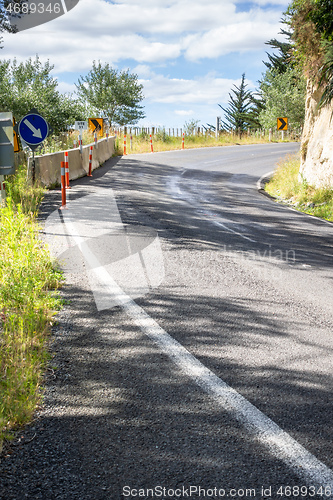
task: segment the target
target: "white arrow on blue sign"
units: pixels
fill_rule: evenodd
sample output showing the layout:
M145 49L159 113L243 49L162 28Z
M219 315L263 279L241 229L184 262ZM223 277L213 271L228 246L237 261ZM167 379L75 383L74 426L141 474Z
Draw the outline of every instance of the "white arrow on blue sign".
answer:
M48 124L44 118L40 115L35 113L30 113L22 118L19 124L18 129L19 134L25 143L26 142L29 146L37 146L43 142L46 138L48 136L49 130Z

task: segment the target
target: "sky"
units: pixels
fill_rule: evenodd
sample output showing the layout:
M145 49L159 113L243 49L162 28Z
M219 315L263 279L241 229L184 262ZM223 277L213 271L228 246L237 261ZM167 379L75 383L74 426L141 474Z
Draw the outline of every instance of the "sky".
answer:
M109 64L117 70L127 70L138 75L139 82L143 84L145 118L138 125L172 128L182 127L191 120L197 120L199 125L216 124L216 116L223 116L223 112L218 105L226 106L232 86L239 85L244 72L248 90L255 91L266 68L263 62L268 60L266 52L273 50L264 43L273 38L283 39L279 32L282 27L281 20L290 0L256 0L250 1L224 0L79 0L76 6L63 15L47 23L13 34L3 34L3 48L0 53L2 59L16 59L20 62L38 55L43 62L48 60L55 66L51 74L58 79L59 91L74 93L79 76L85 76L91 68L94 60Z

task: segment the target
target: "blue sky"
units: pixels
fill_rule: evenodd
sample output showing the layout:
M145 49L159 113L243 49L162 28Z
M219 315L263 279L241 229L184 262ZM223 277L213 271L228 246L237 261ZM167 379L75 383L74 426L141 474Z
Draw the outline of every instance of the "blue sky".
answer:
M49 60L54 66L53 74L57 77L60 91L74 93L78 76L86 74L91 69L93 60L105 62L118 69L127 69L136 73L144 87L146 117L140 124L150 126L181 127L190 120L199 120L200 124L215 123L216 116L222 114L218 104L226 105L229 92L234 84L238 85L244 72L249 89L255 90L265 68L262 60L267 60L266 52L271 49L264 43L271 38L280 38L281 18L288 5L289 0L257 0L251 2L232 0L80 0L76 7L59 18L37 27L14 34L4 34L4 47L1 51L1 58L23 61L38 54L43 61Z

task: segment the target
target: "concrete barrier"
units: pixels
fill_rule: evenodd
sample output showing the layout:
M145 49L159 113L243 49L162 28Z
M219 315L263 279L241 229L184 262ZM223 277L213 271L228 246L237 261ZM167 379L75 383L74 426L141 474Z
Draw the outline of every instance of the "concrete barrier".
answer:
M64 161L64 151L59 152L35 157L35 167L36 179L40 180L41 184L47 187L61 183L61 161ZM71 181L81 177L87 175L89 166L89 147L95 143L83 146L82 156L79 148L68 150L69 177ZM94 147L93 152L92 171L97 168L110 158L111 158L115 150L115 137L109 137L108 141L106 138L99 140L96 148Z

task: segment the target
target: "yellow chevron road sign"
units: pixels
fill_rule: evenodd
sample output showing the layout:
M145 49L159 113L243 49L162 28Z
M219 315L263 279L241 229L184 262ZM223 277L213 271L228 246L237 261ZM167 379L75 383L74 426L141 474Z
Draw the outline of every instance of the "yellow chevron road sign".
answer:
M89 130L91 133L95 133L96 132L98 137L99 136L102 137L103 135L103 118L89 118L88 121Z
M277 118L277 129L283 131L289 130L288 129L288 118L286 117L282 118Z

